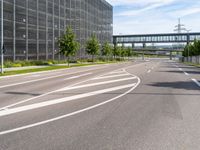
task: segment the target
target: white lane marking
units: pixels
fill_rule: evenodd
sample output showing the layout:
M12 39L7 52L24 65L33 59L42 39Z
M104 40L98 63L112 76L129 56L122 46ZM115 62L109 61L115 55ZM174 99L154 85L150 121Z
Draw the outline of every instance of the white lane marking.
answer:
M90 71L98 68L93 68L91 69L86 70L82 71L79 71L72 73L65 74L59 75L48 77L46 77L38 79L28 81L22 82L11 84L0 86L0 89L3 88L14 86L19 85L30 83L44 80L55 78L69 75L80 73Z
M128 77L130 78L125 78L114 80L108 81L100 82L89 84L82 85L78 86L70 87L63 88L57 91L59 92L64 91L77 89L82 88L94 86L107 84L112 83L114 83L124 81L135 79L137 78L135 77Z
M105 93L119 90L132 87L136 85L136 83L132 84L129 84L121 86L119 86L111 88L100 90L87 93L76 95L72 96L59 99L57 99L49 101L38 103L33 104L19 107L5 110L1 111L0 112L0 117L9 115L17 113L31 110L40 108L53 105L62 103L71 101L92 96L93 96Z
M24 100L23 100L19 102L8 105L0 108L0 110L8 109L8 108L21 104L28 102L35 99L40 98L44 96L58 92L60 89L56 90L53 91L49 92L48 92L44 94L37 96ZM70 87L78 85L86 82L92 80L90 79L86 80L83 81L79 82L78 82L67 87ZM132 65L127 67L126 66L123 70L124 72L124 70L132 67L136 65ZM104 73L106 74L98 75L95 77L94 78L103 76L108 74L110 73ZM95 68L90 69L86 70L87 71L93 70ZM121 68L119 69L114 70L116 71L122 70ZM127 70L126 73L128 73ZM88 67L87 65L86 67ZM76 73L78 73L77 71Z
M2 131L1 130L0 135L5 135L7 134L16 132L31 128L42 125L59 120L69 117L79 114L83 112L89 111L104 105L108 103L112 102L126 95L135 89L141 82L140 78L138 77L137 76L138 81L135 86L126 92L118 96L103 102L86 108L80 110L64 115L58 117L43 121L32 124L31 124L17 128L12 129L10 130Z
M105 79L117 77L121 77L131 75L129 74L125 73L123 74L115 75L107 76L103 76L91 79L94 80L101 79Z
M193 83L194 81L200 88L200 81L199 83L196 79L192 79Z
M91 73L85 73L87 74L78 75L80 76L75 76L64 79L65 81L68 80L75 79L85 76L93 74Z
M150 70L149 69L147 73L150 73L152 71Z
M117 71L113 71L107 74L115 74L124 73L124 71L122 70L115 70Z
M183 73L187 76L188 76L190 75L186 72Z

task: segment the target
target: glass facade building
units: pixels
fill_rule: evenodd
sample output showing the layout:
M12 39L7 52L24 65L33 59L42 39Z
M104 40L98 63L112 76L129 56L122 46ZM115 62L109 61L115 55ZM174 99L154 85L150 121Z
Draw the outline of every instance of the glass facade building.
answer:
M4 5L3 9L4 15L3 22L4 20L4 43L6 50L5 59L16 60L36 60L59 59L63 57L57 54L58 48L57 41L60 36L64 33L67 26L71 27L75 33L77 39L81 45L80 49L77 55L78 57L86 55L84 49L86 41L90 38L92 34L95 34L99 40L101 44L106 41L112 42L113 26L112 28L113 20L113 9L111 5L104 0L4 0Z

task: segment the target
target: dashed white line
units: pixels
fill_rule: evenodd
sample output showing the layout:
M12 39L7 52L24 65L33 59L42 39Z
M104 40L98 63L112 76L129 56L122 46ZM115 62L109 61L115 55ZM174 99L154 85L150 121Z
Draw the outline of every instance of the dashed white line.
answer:
M190 75L188 73L184 71L184 73L187 77L188 76Z
M151 71L152 70L148 70L147 73L150 73Z
M181 71L183 71L183 69L181 68L178 69Z
M193 83L194 81L200 88L200 81L199 83L196 79L192 79Z

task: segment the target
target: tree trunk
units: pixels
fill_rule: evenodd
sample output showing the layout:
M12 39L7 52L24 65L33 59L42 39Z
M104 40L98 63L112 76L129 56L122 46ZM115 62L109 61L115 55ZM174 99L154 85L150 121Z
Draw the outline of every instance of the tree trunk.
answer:
M94 64L94 55L92 55L92 61Z
M70 67L70 57L69 56L67 57L68 67Z

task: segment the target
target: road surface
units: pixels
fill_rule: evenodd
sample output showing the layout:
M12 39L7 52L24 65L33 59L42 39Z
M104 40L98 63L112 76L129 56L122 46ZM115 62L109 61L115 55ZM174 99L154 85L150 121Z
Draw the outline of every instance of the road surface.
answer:
M154 59L147 61L139 61L127 63L103 65L76 68L24 75L0 78L0 150L170 150L200 150L200 69L175 62L165 59Z

